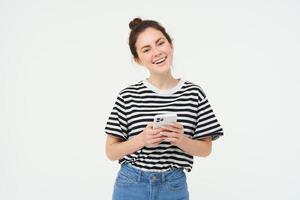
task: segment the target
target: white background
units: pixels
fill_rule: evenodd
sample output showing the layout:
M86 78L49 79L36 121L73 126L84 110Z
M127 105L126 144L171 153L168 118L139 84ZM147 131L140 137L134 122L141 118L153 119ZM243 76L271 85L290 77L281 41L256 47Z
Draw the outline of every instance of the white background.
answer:
M119 165L106 159L104 150L105 138L104 127L118 92L125 87L147 77L146 72L132 61L128 45L129 21L136 16L159 21L167 30L174 40L174 75L198 84L204 89L217 116L225 131L225 136L214 142L212 154L206 158L195 158L193 171L187 175L191 199L229 199L233 200L272 199L291 199L295 200L300 198L299 185L300 171L299 152L300 133L298 128L300 107L299 57L300 53L300 2L295 0L251 1L228 0L224 1L102 1L97 0L73 1L69 0L49 1L28 0L28 1L0 0L0 162L0 200L54 200L110 199L114 181Z

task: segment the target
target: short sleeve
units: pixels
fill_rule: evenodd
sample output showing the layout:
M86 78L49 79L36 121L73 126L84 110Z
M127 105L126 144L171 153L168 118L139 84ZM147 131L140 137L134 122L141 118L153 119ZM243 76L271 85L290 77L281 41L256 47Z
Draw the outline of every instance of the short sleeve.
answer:
M199 139L210 136L212 140L216 140L217 139L221 136L223 135L223 130L217 119L205 94L201 88L198 98L198 102L197 121L196 128L193 137L193 139Z
M116 100L105 127L105 133L122 139L125 140L129 139L128 138L127 132L127 128L126 109L125 102L121 95L119 94Z

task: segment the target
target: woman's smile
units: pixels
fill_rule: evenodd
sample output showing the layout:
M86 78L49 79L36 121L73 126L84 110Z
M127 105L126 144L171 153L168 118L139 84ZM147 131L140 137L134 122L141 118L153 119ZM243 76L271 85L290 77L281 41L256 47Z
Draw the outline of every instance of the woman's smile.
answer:
M137 38L136 46L138 54L138 62L144 66L149 70L151 74L169 74L171 69L172 62L173 56L173 49L172 44L170 44L164 35L159 31L153 28L148 28L140 34L138 40Z
M156 61L153 62L153 64L160 65L164 63L165 60L166 62L167 57L168 56L161 58L156 60Z

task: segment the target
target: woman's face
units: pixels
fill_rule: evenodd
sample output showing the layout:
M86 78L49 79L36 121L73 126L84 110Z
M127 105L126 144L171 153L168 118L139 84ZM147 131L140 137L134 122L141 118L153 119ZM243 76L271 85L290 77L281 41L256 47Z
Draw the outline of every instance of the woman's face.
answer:
M136 42L136 48L138 56L137 62L145 66L149 70L151 74L162 74L169 73L171 68L173 57L173 48L166 38L163 33L156 29L152 28L147 28L144 32L140 33Z

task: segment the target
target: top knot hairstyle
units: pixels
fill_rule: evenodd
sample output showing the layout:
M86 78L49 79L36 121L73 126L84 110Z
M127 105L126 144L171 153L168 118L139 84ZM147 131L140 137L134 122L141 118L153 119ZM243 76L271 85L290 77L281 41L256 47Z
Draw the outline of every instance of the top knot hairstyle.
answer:
M139 18L134 18L129 24L129 28L132 30L137 28L137 27L143 23L143 20Z
M139 35L148 28L153 28L157 30L162 32L162 33L166 38L171 45L172 45L172 41L169 35L166 31L165 28L156 21L150 20L143 20L140 18L135 18L129 23L129 27L131 30L129 37L129 46L132 54L135 60L138 60L138 56L137 52L136 47L135 45Z

